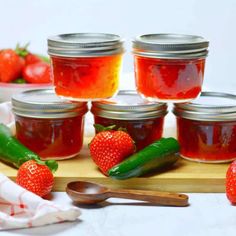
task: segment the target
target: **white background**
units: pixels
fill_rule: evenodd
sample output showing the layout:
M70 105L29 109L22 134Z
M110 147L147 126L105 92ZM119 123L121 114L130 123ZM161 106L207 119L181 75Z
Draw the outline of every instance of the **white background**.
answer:
M119 34L126 39L126 50L123 69L124 72L133 72L133 63L131 51L131 41L136 35L147 33L181 33L201 35L210 40L210 53L207 59L205 78L204 85L208 90L213 90L235 92L236 80L236 61L235 57L236 51L236 0L177 0L143 0L62 0L0 0L0 27L1 31L0 48L9 47L14 47L18 41L23 44L30 41L31 42L30 49L35 52L46 54L47 50L47 36L61 33L82 32L106 32ZM133 77L129 77L129 79L133 82Z

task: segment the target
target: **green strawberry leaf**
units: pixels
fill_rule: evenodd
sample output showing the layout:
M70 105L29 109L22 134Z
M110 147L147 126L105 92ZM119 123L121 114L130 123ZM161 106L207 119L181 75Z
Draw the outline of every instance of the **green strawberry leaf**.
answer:
M23 78L18 78L10 82L12 83L19 84L23 84L27 83L25 79Z
M121 127L116 130L121 131L128 133L127 129L122 127Z
M58 163L54 160L49 160L43 161L39 159L33 159L38 163L36 164L45 165L52 171L50 172L55 173L58 168Z
M96 132L99 132L97 133L104 131L115 130L116 125L113 125L105 127L105 126L98 124L94 124L94 129L95 127Z
M30 43L28 42L25 46L21 47L19 43L17 43L15 51L19 56L24 58L25 57L27 56L29 52L28 53L28 49L27 49Z
M45 163L49 168L52 172L53 173L55 173L58 168L58 163L54 160L47 160Z

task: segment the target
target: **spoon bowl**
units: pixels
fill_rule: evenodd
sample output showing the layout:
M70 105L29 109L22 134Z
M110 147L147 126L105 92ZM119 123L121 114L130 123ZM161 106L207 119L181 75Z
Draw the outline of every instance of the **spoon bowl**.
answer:
M143 190L125 189L110 189L104 186L94 183L83 181L76 181L74 182L69 182L66 188L66 191L69 196L75 203L84 204L95 204L103 201L111 197L139 200L156 204L160 205L173 206L188 206L188 196L184 194L179 193L175 193L163 192Z
M84 204L95 204L102 201L106 200L108 198L107 194L108 188L107 188L104 186L97 184L89 182L81 181L77 181L73 182L70 182L67 186L66 191L67 193L74 202Z

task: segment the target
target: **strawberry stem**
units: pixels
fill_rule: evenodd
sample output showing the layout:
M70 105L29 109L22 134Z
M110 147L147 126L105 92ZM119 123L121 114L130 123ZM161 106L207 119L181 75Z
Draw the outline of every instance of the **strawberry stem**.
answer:
M23 58L27 56L29 52L28 53L28 49L27 49L30 43L28 43L30 42L26 43L26 45L22 47L21 48L19 43L17 43L15 51L19 56L23 57Z

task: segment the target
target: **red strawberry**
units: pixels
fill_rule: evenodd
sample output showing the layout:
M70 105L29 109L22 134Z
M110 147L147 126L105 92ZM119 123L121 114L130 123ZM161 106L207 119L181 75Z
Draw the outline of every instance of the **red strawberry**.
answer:
M41 59L41 58L34 54L30 53L28 53L25 58L25 64L28 65L32 64L43 61Z
M23 76L26 81L30 83L49 83L51 82L50 69L50 65L47 63L42 61L36 63L30 64L24 67L23 72Z
M231 163L227 171L226 176L226 195L228 199L232 204L236 204L236 161L235 161Z
M90 153L92 158L97 165L104 174L106 174L108 170L114 166L114 165L118 164L125 158L133 153L135 149L134 143L132 139L129 134L123 131L119 131L110 130L106 131L103 131L97 134L92 140L90 144Z
M10 49L6 49L1 51L0 52L0 82L10 82L16 79L21 76L22 70L25 64L25 63L24 59L17 54L14 50Z
M16 183L18 184L29 191L30 191L40 196L44 196L49 193L51 192L53 185L54 181L52 172L51 171L46 165L42 165L37 163L33 160L29 160L21 165L19 169L17 174Z

